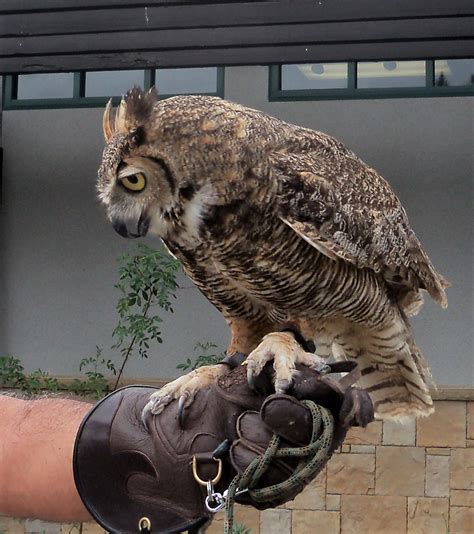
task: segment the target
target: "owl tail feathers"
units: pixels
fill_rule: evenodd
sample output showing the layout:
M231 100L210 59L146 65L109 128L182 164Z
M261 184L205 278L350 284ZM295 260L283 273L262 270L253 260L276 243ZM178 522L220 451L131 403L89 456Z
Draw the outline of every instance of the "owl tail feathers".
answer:
M373 401L376 418L401 420L414 417L426 417L434 412L433 401L429 389L434 386L429 369L423 355L411 338L401 349L386 355L387 362L383 363L384 355L378 356L375 361L371 353L370 358L362 353L357 359L362 371L362 377L359 381L359 385L369 393Z

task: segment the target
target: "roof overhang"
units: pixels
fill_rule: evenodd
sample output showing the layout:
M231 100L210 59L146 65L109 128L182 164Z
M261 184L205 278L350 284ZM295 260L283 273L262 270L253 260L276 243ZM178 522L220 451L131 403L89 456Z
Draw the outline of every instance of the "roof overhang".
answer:
M147 2L118 0L0 0L0 73L20 73L220 65L241 65L363 60L451 58L474 57L474 3L470 0L395 0L388 2L377 0L306 0L218 1L152 0Z

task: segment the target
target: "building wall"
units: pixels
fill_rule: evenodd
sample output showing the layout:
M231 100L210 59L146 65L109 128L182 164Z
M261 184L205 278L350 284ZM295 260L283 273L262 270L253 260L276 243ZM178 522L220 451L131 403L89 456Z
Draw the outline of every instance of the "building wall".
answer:
M371 423L366 429L351 429L345 442L314 481L295 499L281 507L260 512L250 507L235 506L235 524L245 524L252 534L433 534L472 534L474 528L474 402L456 401L438 401L434 416L404 425L380 421ZM30 534L40 532L59 534L86 532L90 534L105 534L104 530L94 523L83 524L83 530L79 530L80 525L63 525L0 517L0 529L9 533ZM223 530L223 513L219 512L206 534L221 534Z
M29 371L40 367L57 375L77 375L79 359L95 353L95 346L109 347L116 318L114 306L118 293L113 287L116 280L116 257L128 250L133 250L135 244L116 236L95 197L94 183L102 148L100 109L57 110L7 111L3 113L4 164L1 245L0 354L11 353L22 359ZM438 268L454 285L449 291L450 307L445 312L428 300L420 316L413 321L416 336L432 367L435 379L441 385L474 386L472 323L472 97L414 99L300 102L268 102L268 70L264 67L234 67L226 69L226 98L260 109L285 120L330 133L341 140L385 176L395 189L407 210L413 227ZM164 319L164 344L157 347L155 359L130 362L127 376L171 378L177 375L176 364L192 354L197 341L215 341L223 350L229 337L224 320L184 277L180 277L181 286L173 315Z

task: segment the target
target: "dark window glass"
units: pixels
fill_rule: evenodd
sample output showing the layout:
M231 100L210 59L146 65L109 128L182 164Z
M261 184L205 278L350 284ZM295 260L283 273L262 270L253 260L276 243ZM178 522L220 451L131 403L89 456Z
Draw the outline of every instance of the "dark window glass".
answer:
M205 67L203 68L190 68L168 69L160 69L156 70L156 86L159 94L166 95L201 93L217 93L217 67Z
M281 69L281 90L287 90L310 89L335 89L348 87L348 67L347 63L318 63L316 64L295 64L283 65Z
M425 61L386 61L382 62L357 62L357 88L389 88L412 87L424 87L426 82L425 79Z
M474 85L474 59L458 59L454 60L435 60L435 86L463 86Z
M124 70L122 71L109 71L87 72L86 77L86 82L85 97L104 97L120 96L124 94L135 85L143 87L144 83L144 70Z
M42 99L65 98L73 98L73 92L74 77L73 73L49 73L47 74L31 74L18 76L18 86L17 97L19 100L26 99Z

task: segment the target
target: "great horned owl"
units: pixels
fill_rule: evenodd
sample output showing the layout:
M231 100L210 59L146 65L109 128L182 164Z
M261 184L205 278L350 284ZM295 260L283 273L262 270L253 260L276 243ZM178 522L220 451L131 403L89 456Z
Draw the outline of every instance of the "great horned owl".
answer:
M113 121L110 102L104 114L103 127L106 142L97 188L114 228L124 237L139 237L149 233L159 235L203 294L223 313L232 331L228 353L243 352L247 357L249 379L258 374L267 361L273 360L276 391L288 389L297 362L316 367L327 357L356 359L362 370L360 385L370 393L378 416L428 415L434 408L428 389L430 373L411 331L407 317L417 312L422 303L421 290L426 290L441 306L446 307L446 282L436 271L408 223L406 213L389 185L379 174L331 136L282 121L255 110L214 97L180 96L159 101L154 89L146 93L134 87L121 102ZM196 390L226 371L224 364L201 368L169 384L154 396L146 409L158 414L168 402L180 396L190 403ZM315 341L316 354L305 352L289 332L276 333L286 324L294 325L304 337Z

